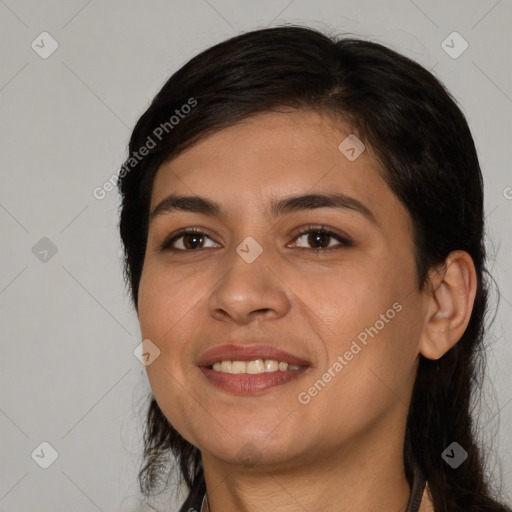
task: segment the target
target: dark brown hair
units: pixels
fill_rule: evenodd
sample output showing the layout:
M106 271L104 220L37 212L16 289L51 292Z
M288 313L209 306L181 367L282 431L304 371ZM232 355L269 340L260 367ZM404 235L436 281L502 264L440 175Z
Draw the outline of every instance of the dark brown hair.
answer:
M417 63L379 44L349 37L330 37L315 30L298 26L282 26L249 32L215 45L196 56L170 77L135 126L129 145L130 158L152 139L155 144L140 161L126 160L118 182L121 195L120 232L125 252L125 274L135 309L147 238L149 209L153 180L160 166L202 138L260 112L288 109L312 109L338 116L377 156L384 170L387 184L409 211L413 223L419 290L425 286L429 269L444 262L451 250L463 250L469 253L476 267L478 289L469 325L459 342L438 361L431 361L421 356L407 421L403 461L410 482L413 466L419 467L429 483L436 512L504 511L486 479L482 453L477 444L472 415L471 393L479 390L483 375L484 321L487 297L484 238L483 183L474 143L466 120L453 98L433 75ZM171 426L152 397L146 421L144 462L139 475L142 492L150 496L170 471L169 456L174 455L184 480L189 487L202 475L200 453ZM468 453L467 461L453 470L440 455L454 440ZM192 99L197 103L171 127L168 120ZM155 129L167 122L167 128L155 138Z

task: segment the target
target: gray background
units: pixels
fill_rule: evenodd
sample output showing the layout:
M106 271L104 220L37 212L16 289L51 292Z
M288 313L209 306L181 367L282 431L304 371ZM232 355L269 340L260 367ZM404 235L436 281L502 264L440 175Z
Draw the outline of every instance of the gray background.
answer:
M104 200L96 200L91 192L117 171L125 156L130 129L169 75L197 52L214 43L246 30L289 22L304 23L317 28L352 33L387 44L433 70L463 106L474 135L486 181L486 199L491 270L503 295L489 338L488 376L478 420L490 453L489 470L509 498L512 494L512 343L512 274L509 266L512 247L510 224L512 210L511 137L511 38L512 2L508 0L409 1L267 0L258 2L226 0L156 1L72 0L68 1L0 0L0 108L1 178L0 199L0 324L1 348L0 371L0 512L79 511L134 511L137 493L136 474L140 457L141 421L149 388L143 366L132 353L141 340L138 324L122 285L120 244L117 233L117 191L111 191ZM470 44L467 50L456 59L447 54L440 44L455 30ZM48 469L42 469L30 455L45 440L58 452L58 457ZM59 43L56 51L44 60L30 45L45 30ZM44 449L35 460L49 460L50 451Z

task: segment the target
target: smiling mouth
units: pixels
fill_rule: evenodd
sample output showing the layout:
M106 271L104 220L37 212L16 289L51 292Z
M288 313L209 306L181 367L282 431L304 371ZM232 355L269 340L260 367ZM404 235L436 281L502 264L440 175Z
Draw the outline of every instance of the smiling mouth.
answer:
M265 359L256 359L248 361L232 360L215 361L212 365L199 367L209 384L224 391L237 395L259 394L272 388L279 387L297 379L310 369L310 365L294 365L281 361Z
M230 374L246 374L253 375L266 373L295 371L305 367L300 365L292 365L286 362L273 359L256 359L251 361L229 360L217 361L208 367L215 371Z
M249 345L226 344L214 347L200 356L196 363L205 378L207 383L215 388L234 394L258 394L270 388L280 386L298 378L310 369L310 363L306 360L270 345L253 344Z

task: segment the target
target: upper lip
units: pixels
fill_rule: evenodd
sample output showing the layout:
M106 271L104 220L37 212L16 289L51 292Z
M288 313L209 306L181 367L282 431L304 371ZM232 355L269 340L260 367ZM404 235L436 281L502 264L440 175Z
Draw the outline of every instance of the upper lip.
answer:
M291 365L309 366L310 362L270 345L256 344L247 345L225 344L213 348L208 350L201 355L198 360L198 366L203 367L207 367L212 365L216 362L225 361L249 361L259 359L263 360L268 359L276 360L279 362L285 362Z

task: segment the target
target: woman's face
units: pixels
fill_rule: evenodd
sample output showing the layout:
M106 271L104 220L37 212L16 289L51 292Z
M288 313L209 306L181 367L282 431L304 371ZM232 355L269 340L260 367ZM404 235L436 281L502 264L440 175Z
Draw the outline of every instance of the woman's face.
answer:
M156 345L161 353L147 368L150 384L161 410L181 435L203 452L203 456L230 463L287 464L326 459L363 440L373 446L403 440L407 408L417 366L418 347L426 310L424 296L418 291L410 216L383 180L377 163L367 147L356 159L359 148L347 137L349 133L336 119L307 111L260 114L206 138L161 167L155 179L151 201L151 213L160 205L151 220L138 300L138 310L142 336ZM170 195L202 198L198 201L163 202ZM201 232L189 234L177 233L186 228ZM316 233L322 228L333 234ZM206 201L217 208L205 208Z

